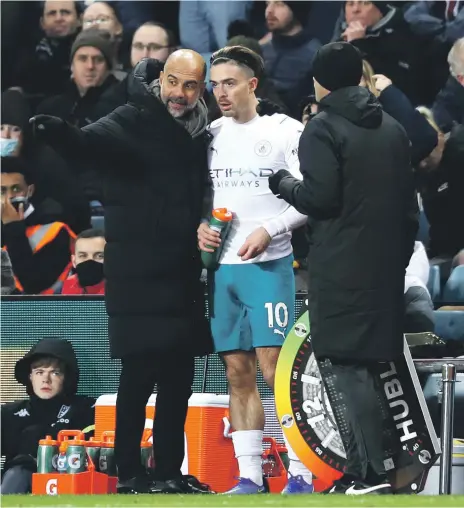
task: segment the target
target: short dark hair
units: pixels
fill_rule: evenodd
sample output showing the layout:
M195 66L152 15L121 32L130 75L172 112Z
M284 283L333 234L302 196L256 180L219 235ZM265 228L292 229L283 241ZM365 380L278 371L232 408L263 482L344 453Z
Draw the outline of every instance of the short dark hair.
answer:
M140 25L137 29L137 30L142 27L145 26L149 26L158 27L164 30L166 33L168 41L168 45L171 49L172 48L177 46L177 39L173 31L167 27L167 26L160 22L150 21L149 21Z
M96 238L100 237L105 238L105 235L103 230L98 228L91 228L81 232L76 238L75 242L76 242L80 239L87 239Z
M1 160L1 173L14 173L21 174L24 178L27 185L31 185L33 183L33 179L31 176L31 171L29 165L23 157L9 156L3 157L2 155Z
M236 63L236 65L246 67L252 70L255 77L260 78L264 71L264 61L262 57L255 52L248 48L243 46L238 45L236 46L227 46L219 50L212 54L210 62L211 67L222 63L226 63L231 61Z

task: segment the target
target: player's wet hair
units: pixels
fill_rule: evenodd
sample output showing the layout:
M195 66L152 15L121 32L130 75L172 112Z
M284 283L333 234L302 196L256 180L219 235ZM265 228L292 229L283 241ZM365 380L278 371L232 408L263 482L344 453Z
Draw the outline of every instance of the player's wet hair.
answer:
M264 71L264 62L261 56L248 48L241 46L226 46L212 54L210 61L211 66L217 65L223 63L232 62L239 66L244 67L252 71L254 77L260 78Z

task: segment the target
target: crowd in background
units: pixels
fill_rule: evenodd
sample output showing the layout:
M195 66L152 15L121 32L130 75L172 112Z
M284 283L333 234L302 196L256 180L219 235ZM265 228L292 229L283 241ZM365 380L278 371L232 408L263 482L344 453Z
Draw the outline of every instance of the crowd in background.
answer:
M342 39L356 46L364 56L364 72L362 84L378 97L385 111L401 123L409 136L422 218L427 227L418 240L405 282L405 294L412 286L427 291L429 258L449 259L454 265L463 264L464 235L462 201L464 193L464 1L375 2L363 1L340 2L184 1L174 2L124 2L22 1L2 2L1 192L2 196L2 294L104 294L104 223L102 215L106 203L99 174L90 163L65 161L49 147L36 142L30 118L36 114L53 115L80 127L93 123L127 101L128 77L132 69L144 56L158 60L158 74L169 55L179 47L190 48L202 54L208 64L212 52L226 45L243 45L263 56L266 74L260 80L257 97L270 100L289 115L307 124L318 111L313 94L312 61L320 45ZM304 267L308 244L304 228L294 235L295 268ZM208 86L205 95L211 121L221 115Z

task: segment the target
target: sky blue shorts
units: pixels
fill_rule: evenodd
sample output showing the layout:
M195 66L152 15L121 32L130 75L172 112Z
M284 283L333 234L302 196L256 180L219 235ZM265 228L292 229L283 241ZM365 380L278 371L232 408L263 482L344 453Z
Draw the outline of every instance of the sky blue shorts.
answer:
M293 254L281 259L260 263L220 265L214 274L214 281L211 288L212 297L211 328L216 352L224 352L238 350L250 351L260 347L281 347L294 322L295 283L293 269Z

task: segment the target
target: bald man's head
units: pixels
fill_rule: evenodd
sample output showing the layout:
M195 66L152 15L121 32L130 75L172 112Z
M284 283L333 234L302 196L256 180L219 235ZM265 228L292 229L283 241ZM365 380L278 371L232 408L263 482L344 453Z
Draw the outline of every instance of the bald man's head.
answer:
M183 116L193 109L202 95L205 87L206 68L206 64L201 55L191 50L182 49L176 51L169 56L161 73L159 79L161 87L160 95L168 110L172 116L177 117Z

